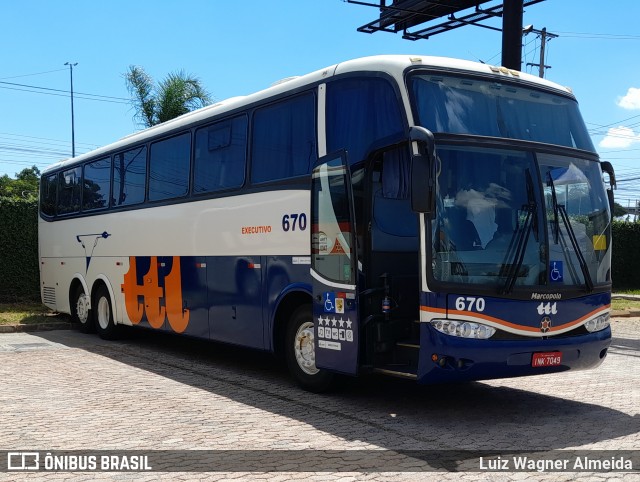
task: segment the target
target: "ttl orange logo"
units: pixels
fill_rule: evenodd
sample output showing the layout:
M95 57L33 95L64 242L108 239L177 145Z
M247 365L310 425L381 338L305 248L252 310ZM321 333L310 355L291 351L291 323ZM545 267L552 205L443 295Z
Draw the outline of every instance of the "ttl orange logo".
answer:
M171 271L164 278L164 290L159 283L158 262L157 257L151 257L149 271L143 276L143 284L139 285L137 281L137 266L136 257L129 257L129 270L124 276L124 282L121 286L125 299L126 310L129 318L133 324L138 325L145 314L150 325L154 328L161 328L166 319L174 331L180 333L185 330L189 322L189 310L183 307L180 260L180 256L173 256ZM144 303L140 303L140 297L144 299Z

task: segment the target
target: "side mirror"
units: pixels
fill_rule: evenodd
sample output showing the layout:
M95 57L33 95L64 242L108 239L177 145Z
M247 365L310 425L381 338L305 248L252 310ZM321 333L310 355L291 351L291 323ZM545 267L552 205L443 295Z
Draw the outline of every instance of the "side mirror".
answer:
M410 128L409 133L409 139L412 143L417 141L420 153L412 155L411 182L411 202L412 210L419 213L425 213L429 214L435 212L435 166L436 162L434 137L432 132L420 126L415 126Z
M608 174L609 178L610 189L607 190L607 195L610 207L610 210L613 217L614 205L614 195L613 190L616 189L617 185L615 174L613 167L611 163L607 161L601 161L601 168L603 172Z

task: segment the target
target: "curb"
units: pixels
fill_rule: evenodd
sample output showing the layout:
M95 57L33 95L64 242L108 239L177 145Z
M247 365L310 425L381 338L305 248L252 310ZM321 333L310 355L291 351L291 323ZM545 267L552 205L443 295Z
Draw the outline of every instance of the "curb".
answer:
M621 318L640 317L640 310L617 310L611 312L611 317Z
M632 301L640 301L640 295L615 294L615 293L611 295L612 300L613 299L620 299Z
M35 332L59 330L69 330L77 328L76 324L68 322L51 322L49 323L19 324L20 325L0 325L0 334L5 333L30 332Z

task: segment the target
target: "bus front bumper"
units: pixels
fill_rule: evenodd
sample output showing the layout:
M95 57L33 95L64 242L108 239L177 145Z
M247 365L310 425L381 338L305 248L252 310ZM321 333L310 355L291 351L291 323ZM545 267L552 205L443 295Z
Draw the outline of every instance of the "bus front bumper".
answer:
M594 368L601 364L611 343L611 327L594 333L570 337L545 339L521 340L485 340L467 339L443 334L434 329L429 323L422 323L420 334L420 354L418 370L418 383L431 383L465 381L525 376L574 370ZM559 364L550 366L533 366L534 354L550 354L555 352L561 353L561 360Z

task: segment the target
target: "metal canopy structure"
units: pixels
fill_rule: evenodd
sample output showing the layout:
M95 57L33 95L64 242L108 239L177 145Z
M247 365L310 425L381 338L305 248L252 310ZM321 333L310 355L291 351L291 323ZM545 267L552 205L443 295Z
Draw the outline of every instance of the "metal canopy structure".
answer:
M358 31L371 34L380 31L396 33L402 32L405 39L414 40L427 39L435 35L468 25L473 25L493 30L502 31L503 66L520 70L521 66L521 48L523 8L545 0L505 0L496 4L488 5L493 0L377 0L347 0L348 3L376 7L380 12L379 18L359 27ZM485 25L480 22L499 16L504 20L502 28ZM438 23L437 19L447 19Z

